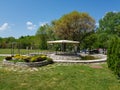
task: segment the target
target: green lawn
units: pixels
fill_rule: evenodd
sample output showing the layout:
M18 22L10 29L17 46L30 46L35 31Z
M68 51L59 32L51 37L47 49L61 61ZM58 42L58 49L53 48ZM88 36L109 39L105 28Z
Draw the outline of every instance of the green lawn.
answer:
M0 57L0 62L2 62L2 60L6 57L0 56Z
M11 54L11 49L0 49L0 54ZM32 51L33 50L29 50L29 51L25 49L20 49L20 52L23 53L27 53ZM19 50L18 49L14 49L14 53L17 54L19 53Z
M23 54L35 53L46 52L48 51L45 50L41 50L37 49L31 50L23 49L17 50L19 49L14 49L14 54L20 54L18 53ZM11 54L11 49L0 49L0 54Z
M5 58L0 56L0 90L120 90L120 85L119 81L111 71L108 69L106 64L97 65L98 66L102 66L102 68L93 68L91 67L92 65L88 65L72 64L53 64L46 66L35 68L18 67L12 66L3 66L2 64L2 60ZM6 52L5 51L5 49L1 49L0 50L3 50L4 54L9 52L9 49L6 49ZM95 65L93 65L93 66L97 66Z
M90 67L91 65L70 64L53 64L46 66L35 68L16 67L10 66L3 66L1 63L0 68L0 90L120 90L120 84L119 82L109 69L108 69L106 64L99 65L103 67L101 68L94 68ZM1 60L4 57L0 57Z

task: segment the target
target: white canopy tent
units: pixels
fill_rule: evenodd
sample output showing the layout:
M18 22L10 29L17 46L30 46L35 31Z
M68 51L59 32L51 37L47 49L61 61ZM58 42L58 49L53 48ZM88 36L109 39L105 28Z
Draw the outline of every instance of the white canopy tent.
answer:
M61 49L62 51L66 51L64 46L66 45L64 44L73 44L74 46L74 50L77 51L77 46L79 43L79 41L66 40L58 40L54 41L47 41L48 44L61 44ZM56 50L56 52L57 52L57 51Z
M57 40L55 41L47 41L47 43L51 44L58 43L62 44L63 43L68 43L75 44L79 44L79 42L77 41L65 40Z

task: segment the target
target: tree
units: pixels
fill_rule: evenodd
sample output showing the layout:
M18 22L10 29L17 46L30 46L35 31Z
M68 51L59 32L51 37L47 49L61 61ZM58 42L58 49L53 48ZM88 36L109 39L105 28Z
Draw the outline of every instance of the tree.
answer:
M76 40L81 42L89 32L93 31L95 26L95 22L93 18L91 17L86 13L82 13L75 11L72 12L68 14L63 15L61 18L55 21L54 22L54 26L55 34L61 39L63 39Z
M96 33L91 33L89 36L85 37L85 39L83 41L82 45L81 45L84 50L85 47L85 49L89 48L90 49L96 48L97 35Z
M17 40L13 37L9 37L5 38L0 38L0 47L3 48L10 48L11 47L11 43L16 41Z
M108 33L103 33L105 32L101 33L98 33L97 36L97 46L100 48L107 48L109 43L109 40L112 35L108 35Z
M119 36L120 36L120 12L108 12L103 18L99 20L99 24L98 31L96 32L100 33L104 33L102 32L109 34L107 35L115 34Z
M47 32L48 27L49 26L46 25L42 26L37 30L36 35L38 41L37 41L40 46L40 49L47 49L47 35L46 30Z
M35 46L34 46L36 41L35 40L35 36L31 36L27 35L29 36L21 36L17 41L17 46L18 44L20 49L21 48L26 49L27 47L32 48L30 47L35 48Z
M53 28L54 24L53 23L55 22L52 22L52 23L48 25L47 23L46 26L46 30L45 30L47 35L47 39L48 41L52 40L56 40L57 38L54 32Z
M109 43L110 37L111 37L115 35L119 36L120 38L120 12L110 12L106 13L106 14L103 18L99 20L99 27L97 29L97 35L98 35L97 39L98 47L103 48L108 48L108 43L109 45L108 41Z
M108 55L107 60L108 67L119 77L120 77L120 38L117 36L115 36L111 38L108 49L107 54Z

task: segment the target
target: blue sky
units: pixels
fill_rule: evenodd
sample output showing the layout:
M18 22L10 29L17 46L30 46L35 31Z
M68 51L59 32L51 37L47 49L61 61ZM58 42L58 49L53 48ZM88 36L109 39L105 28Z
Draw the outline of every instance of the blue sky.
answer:
M44 23L49 23L53 20L58 19L63 15L71 12L75 10L81 12L86 12L92 17L96 20L96 24L100 18L101 19L104 16L106 12L113 11L120 11L120 0L0 0L0 37L8 37L12 36L17 38L21 36L28 35L35 35L35 34L39 26L46 24Z

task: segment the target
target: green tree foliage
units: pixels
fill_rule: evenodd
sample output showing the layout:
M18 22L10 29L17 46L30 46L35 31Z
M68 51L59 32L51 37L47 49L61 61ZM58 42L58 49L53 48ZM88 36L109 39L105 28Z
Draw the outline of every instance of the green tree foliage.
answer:
M109 40L112 35L108 35L108 33L103 33L105 32L97 34L97 38L96 43L97 43L97 47L102 48L107 48L108 46Z
M82 43L81 45L83 49L84 48L86 49L89 48L89 49L96 48L97 47L96 43L97 39L97 34L95 33L91 33L89 36L85 37L85 38Z
M35 44L35 36L31 36L27 35L29 36L21 36L17 41L18 46L19 44L19 48L21 48L26 49L28 46L29 50L31 48L35 48L36 47Z
M119 36L120 36L120 12L108 12L103 18L99 20L99 26L98 31L99 33L103 32L109 34L115 34Z
M9 37L5 38L0 38L0 48L10 48L11 47L11 43L14 42L16 42L16 39L13 37Z
M120 77L120 38L116 36L112 37L112 39L110 40L109 47L107 53L108 57L107 58L107 62L108 66L114 73Z
M120 12L110 12L106 13L106 14L103 18L99 20L99 27L97 29L97 36L98 34L97 41L98 47L103 48L107 48L108 47L108 43L111 36L112 37L114 35L116 35L120 37Z
M95 22L93 18L91 17L86 13L82 13L75 11L72 12L68 14L63 15L61 18L55 21L54 22L54 30L56 35L61 39L63 39L76 40L81 42L89 32L93 31L95 26Z
M43 25L45 26L41 26L37 31L36 34L38 45L40 45L40 49L47 49L47 35L46 30L47 32L48 26L47 25Z
M56 40L57 38L54 32L53 28L54 24L53 23L55 22L51 22L51 24L47 25L49 24L44 25L46 26L46 29L47 39L48 41L51 40Z

